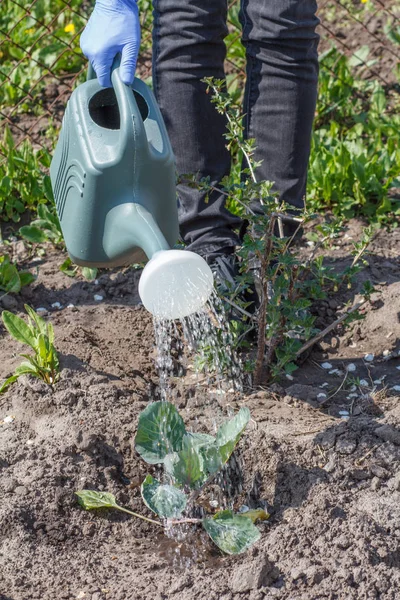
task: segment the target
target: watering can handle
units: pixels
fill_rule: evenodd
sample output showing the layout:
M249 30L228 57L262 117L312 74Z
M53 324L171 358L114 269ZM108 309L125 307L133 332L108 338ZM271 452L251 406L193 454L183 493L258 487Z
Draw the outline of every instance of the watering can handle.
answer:
M118 54L115 58L112 66L111 75L111 79L117 100L120 114L121 145L124 152L131 148L133 152L139 149L142 151L148 151L148 145L147 138L143 123L142 117L131 86L124 84L119 75L119 70L121 54ZM94 68L89 61L87 76L87 81L97 78Z

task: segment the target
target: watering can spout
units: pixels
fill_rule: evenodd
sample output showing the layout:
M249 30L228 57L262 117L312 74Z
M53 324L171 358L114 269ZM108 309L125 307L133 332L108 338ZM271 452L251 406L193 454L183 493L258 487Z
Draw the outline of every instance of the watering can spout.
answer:
M140 205L132 202L133 203L123 203L111 209L106 217L103 241L103 245L105 252L111 255L117 254L123 254L124 249L132 247L134 245L142 249L149 260L159 251L171 249L169 245L153 217L147 209Z
M211 295L213 287L213 277L210 267L202 257L190 251L171 249L151 214L147 209L136 203L122 204L112 209L107 216L103 244L105 251L110 246L115 253L117 243L121 245L121 250L126 247L128 242L142 249L149 259L142 273L139 283L139 294L145 308L157 318L170 320L181 319L202 309ZM116 240L115 231L118 231L118 240Z

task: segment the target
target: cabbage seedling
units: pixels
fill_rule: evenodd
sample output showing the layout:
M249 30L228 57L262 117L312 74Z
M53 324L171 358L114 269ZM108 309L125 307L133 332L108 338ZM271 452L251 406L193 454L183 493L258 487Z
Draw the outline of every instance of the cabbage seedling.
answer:
M198 497L213 480L229 459L250 419L250 411L243 406L235 417L221 425L215 437L206 434L187 432L182 418L173 404L161 401L152 403L140 414L135 443L136 450L147 463L164 465L164 483L147 474L141 486L141 494L145 505L163 521L149 521L158 525L167 527L172 524L191 523L201 525L216 545L226 554L238 554L245 551L260 538L260 533L254 522L258 520L266 520L269 515L262 509L235 514L232 510L222 510L212 515L206 515L202 519L189 517ZM112 494L87 490L76 491L80 504L87 510L99 508L116 508L145 520L149 519L118 506Z

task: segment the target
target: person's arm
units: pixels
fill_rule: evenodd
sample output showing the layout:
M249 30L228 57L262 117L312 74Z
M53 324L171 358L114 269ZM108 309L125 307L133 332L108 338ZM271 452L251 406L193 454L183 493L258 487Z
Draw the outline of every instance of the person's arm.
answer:
M82 34L80 42L82 52L90 61L96 73L100 84L104 87L111 87L111 68L115 57L118 53L122 54L120 73L122 81L127 84L132 84L136 67L136 63L140 45L140 25L137 4L135 0L97 0L93 12L85 29Z

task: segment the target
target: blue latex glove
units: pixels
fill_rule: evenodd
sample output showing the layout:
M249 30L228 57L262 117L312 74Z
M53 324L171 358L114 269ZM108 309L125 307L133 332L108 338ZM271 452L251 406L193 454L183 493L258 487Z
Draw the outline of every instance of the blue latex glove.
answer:
M80 43L82 51L90 61L95 71L101 86L106 87L112 87L111 78L111 69L114 59L118 53L122 54L120 70L120 75L123 82L129 85L133 82L140 42L140 25L137 4L135 0L97 0L92 14L86 27L81 36Z

